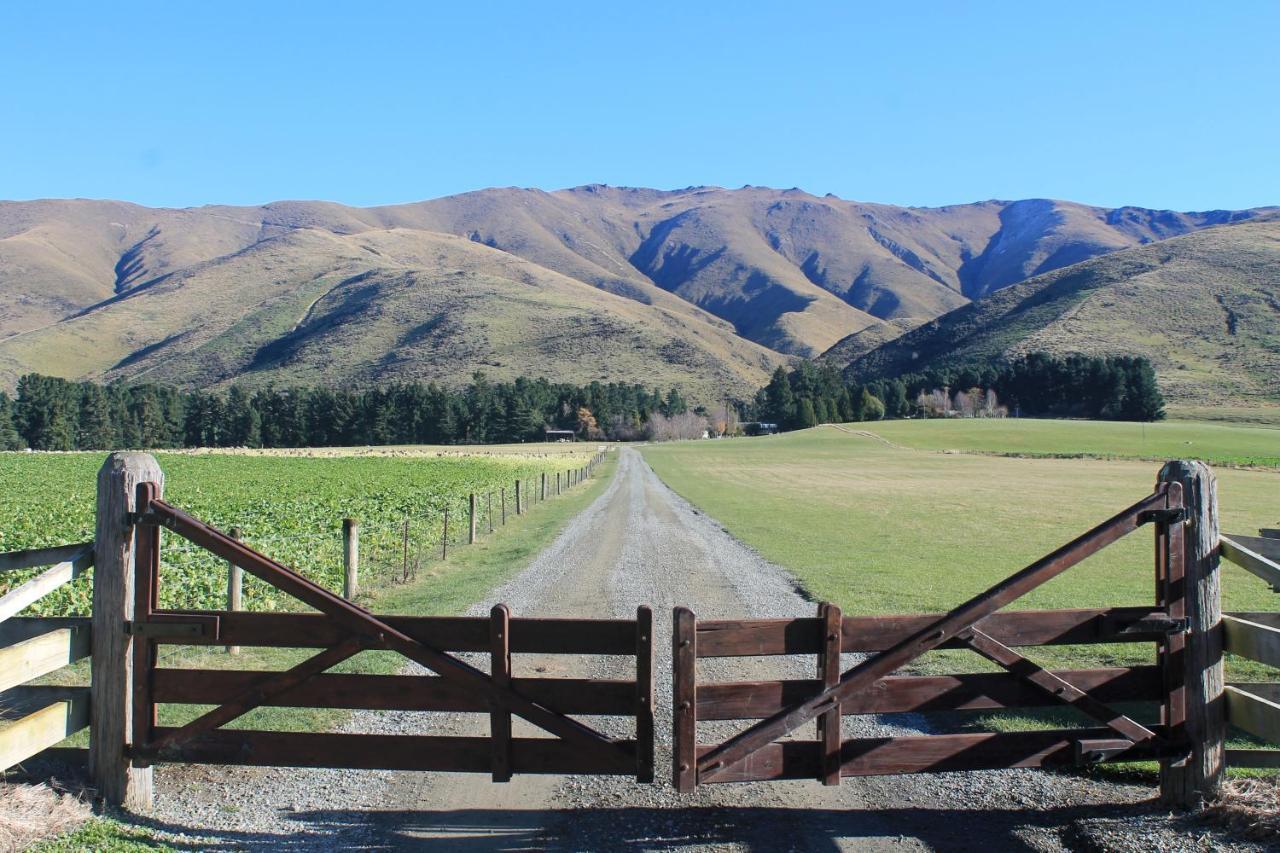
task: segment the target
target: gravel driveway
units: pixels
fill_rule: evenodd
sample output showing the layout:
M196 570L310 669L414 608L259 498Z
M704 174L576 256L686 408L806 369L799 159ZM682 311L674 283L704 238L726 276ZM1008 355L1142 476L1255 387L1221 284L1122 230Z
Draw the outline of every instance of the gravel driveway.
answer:
M811 781L705 786L692 795L677 795L670 786L670 616L675 604L688 605L702 618L814 615L815 608L786 571L764 560L664 486L635 450L624 448L612 483L527 569L470 611L479 616L500 600L521 616L630 617L640 603L653 606L657 631L658 782L644 786L626 778L518 776L508 784L492 784L486 775L202 767L157 769L156 827L206 848L287 847L302 849L400 848L508 850L535 849L737 849L1142 850L1261 849L1234 845L1185 819L1172 819L1149 804L1153 789L1036 770L850 779L833 788ZM356 732L487 734L487 716L357 712L346 728ZM569 676L631 677L631 661L519 655L514 672ZM768 678L809 674L813 661L774 658L705 662L703 678ZM846 735L919 732L922 720L846 719ZM707 726L703 740L724 734ZM631 730L620 720L617 734Z

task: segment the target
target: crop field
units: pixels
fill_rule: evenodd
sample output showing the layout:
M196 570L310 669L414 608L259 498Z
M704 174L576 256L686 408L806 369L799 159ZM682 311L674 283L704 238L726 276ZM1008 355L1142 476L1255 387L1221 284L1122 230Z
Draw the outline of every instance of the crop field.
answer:
M1280 428L1175 421L1138 423L1021 419L914 420L888 421L847 425L852 429L865 430L898 445L920 450L950 450L1008 455L1150 459L1195 458L1218 464L1280 468Z
M165 498L221 529L240 528L245 541L333 590L342 589L342 520L348 516L360 521L362 588L412 579L421 565L439 556L445 511L450 512L450 544L465 541L468 494L479 494L479 525L486 531L491 517L499 525L504 495L509 514L514 515L514 482L521 478L527 491L544 471L553 479L556 472L583 465L597 446L580 444L481 449L473 453L431 448L386 448L344 456L333 450L268 453L157 453L166 477ZM0 550L9 551L90 540L93 536L96 473L106 455L99 453L38 454L0 453ZM226 564L173 535L165 535L162 550L161 606L219 608L225 605ZM47 597L32 610L42 614L88 613L90 589L87 576ZM292 606L267 585L246 575L243 602L248 609L266 610ZM32 572L6 574L0 593L25 580Z
M666 483L770 559L792 570L816 599L838 602L847 613L874 614L947 611L1150 492L1160 466L1154 462L1012 457L907 449L914 446L954 448L964 440L985 450L999 448L998 433L979 429L945 432L952 423L901 422L847 425L849 430L867 427L897 445L866 435L826 428L762 438L646 446L644 456ZM1017 602L1015 609L1059 608L1149 604L1154 600L1151 534L1139 532L1094 556ZM1217 470L1224 531L1257 535L1257 528L1280 526L1280 472L1223 468ZM1036 659L1067 666L1139 663L1151 654L1145 645L1036 648ZM1264 583L1235 566L1223 564L1226 610L1280 610L1280 599ZM1059 453L1080 446L1065 425L1021 422L1023 445ZM922 662L922 668L951 668L959 653L945 651ZM1242 439L1197 455L1234 454L1247 444ZM1165 440L1169 448L1190 432L1173 430ZM1071 424L1087 436L1089 429L1113 425ZM971 669L982 662L967 654L961 665ZM1200 436L1220 434L1207 428Z

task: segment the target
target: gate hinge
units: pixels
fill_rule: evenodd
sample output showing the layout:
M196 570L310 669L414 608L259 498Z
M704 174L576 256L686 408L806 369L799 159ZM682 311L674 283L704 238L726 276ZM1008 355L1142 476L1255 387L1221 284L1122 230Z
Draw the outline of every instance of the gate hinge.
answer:
M150 512L140 512L132 511L125 514L125 522L127 526L140 525L150 525L166 527L172 527L173 523L172 519L168 516L163 516Z
M1189 630L1189 619L1184 617L1170 617L1153 616L1129 622L1115 632L1119 635L1132 634L1146 634L1159 633L1169 635L1185 633Z
M1186 520L1186 509L1181 507L1146 510L1138 514L1137 521L1140 526L1148 523L1173 524Z
M1088 765L1100 763L1108 760L1131 749L1135 744L1131 741L1126 739L1118 738L1116 739L1091 739L1077 740L1073 743L1075 763L1079 765Z

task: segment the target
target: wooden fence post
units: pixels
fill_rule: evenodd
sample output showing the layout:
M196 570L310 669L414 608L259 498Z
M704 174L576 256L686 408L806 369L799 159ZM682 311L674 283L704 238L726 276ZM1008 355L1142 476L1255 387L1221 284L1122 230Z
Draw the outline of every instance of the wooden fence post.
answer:
M141 483L156 483L158 496L163 494L163 475L157 461L149 454L116 452L109 456L98 473L95 543L95 566L93 574L90 763L94 786L107 803L140 813L150 812L153 803L152 770L148 767L136 767L126 753L132 741L133 725L132 686L133 639L125 629L135 612L135 528L127 514L135 511L137 486Z
M522 512L521 501L521 487L520 480L516 478L515 483L514 499L515 503L515 512L518 517Z
M476 503L476 497L475 493L470 493L469 498L469 525L468 544L475 544L477 532Z
M505 487L502 487L500 491L501 505L501 522L503 526L505 526L507 513L506 510L506 498Z
M689 608L677 607L673 614L673 767L673 785L678 791L686 793L693 791L697 783L696 674L696 616Z
M442 544L442 560L447 559L449 510L446 505L443 512Z
M343 520L344 564L344 585L343 596L348 600L354 599L358 593L359 539L359 522L351 517Z
M227 610L234 612L242 609L242 597L243 571L240 566L228 561ZM242 539L242 530L238 527L231 527L227 534L232 538L238 540ZM241 650L239 646L226 646L226 653L237 656Z
M547 494L547 477L546 472L542 472L541 476L540 499L545 501Z
M494 530L492 507L492 491L487 492L486 509L487 524L489 533L492 534Z
M1181 595L1189 628L1180 654L1172 654L1171 665L1180 666L1185 720L1185 739L1191 746L1191 756L1183 761L1162 760L1160 777L1162 801L1171 806L1196 807L1215 794L1224 769L1226 724L1224 701L1224 683L1218 543L1219 526L1215 476L1203 462L1178 460L1165 463L1157 482L1181 484L1186 516L1180 527L1185 574ZM1178 594L1175 574L1170 603L1176 607ZM1177 542L1162 550L1177 558ZM1174 525L1170 533L1177 536L1179 525Z
M556 482L555 493L558 497L561 493L561 475L558 471L556 474Z

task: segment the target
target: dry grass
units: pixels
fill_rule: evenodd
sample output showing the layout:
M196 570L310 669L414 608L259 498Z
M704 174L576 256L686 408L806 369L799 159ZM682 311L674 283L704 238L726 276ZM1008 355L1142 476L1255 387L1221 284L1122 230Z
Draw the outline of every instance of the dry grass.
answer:
M1224 784L1217 798L1205 809L1203 816L1206 821L1223 825L1235 833L1251 840L1280 842L1280 780L1249 778L1230 780Z
M73 831L93 816L85 792L61 791L43 783L34 785L22 784L0 784L0 851L22 851L41 840L49 839Z

